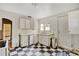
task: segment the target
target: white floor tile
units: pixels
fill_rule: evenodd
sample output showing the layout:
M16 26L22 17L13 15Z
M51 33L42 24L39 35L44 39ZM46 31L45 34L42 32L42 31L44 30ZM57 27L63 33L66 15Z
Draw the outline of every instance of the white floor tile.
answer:
M21 56L25 54L25 53L26 52L22 51L18 53L18 56Z
M11 56L17 54L17 51L14 51L10 53Z
M23 49L19 47L19 48L16 49L16 51L21 49Z

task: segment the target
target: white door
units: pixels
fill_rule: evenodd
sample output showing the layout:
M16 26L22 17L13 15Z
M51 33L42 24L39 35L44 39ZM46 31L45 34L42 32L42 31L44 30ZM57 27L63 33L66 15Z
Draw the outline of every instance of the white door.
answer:
M59 35L58 33L59 37L59 45L62 46L67 47L71 47L71 42L70 35L68 29L68 18L65 14L65 16L62 16L58 17L58 31Z

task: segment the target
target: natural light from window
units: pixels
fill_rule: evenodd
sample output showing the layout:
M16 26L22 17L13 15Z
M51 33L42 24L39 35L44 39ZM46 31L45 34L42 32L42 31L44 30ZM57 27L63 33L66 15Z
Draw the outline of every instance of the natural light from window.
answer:
M41 24L40 26L40 30L43 31L44 31L44 24Z
M50 24L40 24L40 30L43 31L50 31Z

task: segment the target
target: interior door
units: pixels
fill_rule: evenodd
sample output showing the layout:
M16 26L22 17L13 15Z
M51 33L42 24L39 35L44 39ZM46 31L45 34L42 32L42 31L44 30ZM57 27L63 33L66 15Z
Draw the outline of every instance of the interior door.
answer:
M62 16L58 17L58 27L59 33L58 31L59 35L58 33L59 37L59 42L60 46L66 47L70 47L71 45L71 41L68 29L68 16L64 15L66 16Z
M10 42L8 44L9 48L12 48L12 21L11 21L7 19L3 18L2 20L2 24L3 34L3 38L4 40L8 40Z

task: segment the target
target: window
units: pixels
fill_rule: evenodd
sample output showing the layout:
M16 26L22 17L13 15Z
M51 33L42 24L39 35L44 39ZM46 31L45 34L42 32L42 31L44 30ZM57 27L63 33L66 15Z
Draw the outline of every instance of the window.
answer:
M43 31L44 31L44 24L41 24L40 26L40 30Z
M40 30L43 31L50 31L50 24L40 24Z
M50 31L50 24L46 24L45 29L45 31Z

